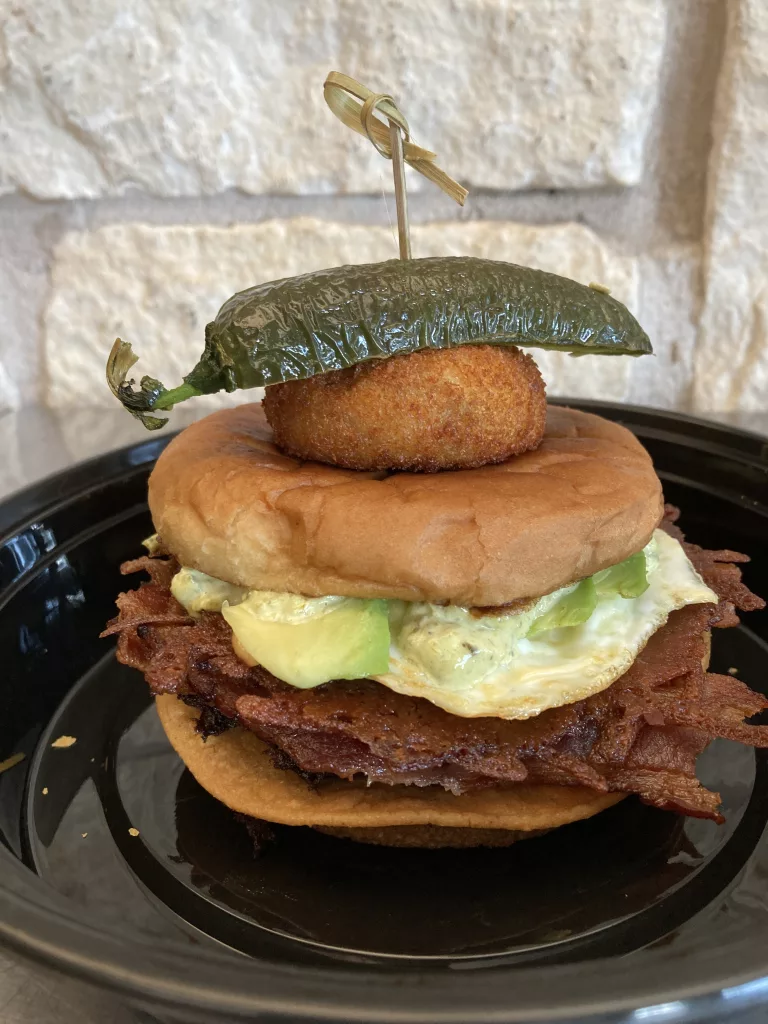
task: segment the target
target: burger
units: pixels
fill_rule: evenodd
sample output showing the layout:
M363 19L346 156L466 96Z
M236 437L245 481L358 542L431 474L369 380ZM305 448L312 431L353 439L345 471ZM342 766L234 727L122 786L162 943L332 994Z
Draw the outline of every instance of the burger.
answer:
M685 540L647 452L625 427L586 412L550 405L529 346L602 356L648 354L651 342L628 311L600 286L587 287L540 271L486 260L446 258L343 267L259 286L233 296L207 328L204 355L176 389L144 376L138 388L127 378L136 356L118 339L108 362L109 385L128 410L153 428L163 424L157 413L196 395L265 386L265 400L213 413L179 433L164 449L149 479L149 505L155 529L147 554L121 566L124 574L145 573L149 579L117 597L118 613L103 634L118 637L117 658L144 673L169 741L202 787L237 813L259 821L317 829L350 840L394 846L502 846L596 814L630 795L663 810L721 821L720 799L696 778L696 759L715 736L768 747L768 726L748 724L768 703L735 677L708 672L711 630L737 625L737 613L765 606L741 581L739 552L706 550Z

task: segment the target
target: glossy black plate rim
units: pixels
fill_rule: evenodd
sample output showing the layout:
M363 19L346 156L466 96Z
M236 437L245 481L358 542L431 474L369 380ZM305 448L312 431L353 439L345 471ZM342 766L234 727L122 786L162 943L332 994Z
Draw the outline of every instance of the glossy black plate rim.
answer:
M21 953L142 1002L239 1017L260 1013L322 1020L455 1022L556 1020L602 1016L621 1017L637 1008L668 1003L664 1020L701 1019L723 1008L740 1009L768 995L768 981L760 981L768 970L767 945L751 936L715 954L693 956L671 963L661 949L627 978L620 959L596 963L474 972L470 969L391 972L291 966L248 960L242 964L233 955L206 955L192 964L190 955L136 942L126 944L83 916L73 919L68 901L18 862L10 851L0 847L0 939ZM8 534L74 496L109 486L121 477L146 470L172 434L100 456L22 490L0 506L0 535ZM663 434L683 445L718 449L731 458L749 462L768 473L768 444L760 435L683 415L601 402L562 402L607 415L635 429L640 437Z
M292 967L246 960L243 969L230 957L196 959L192 975L190 957L152 946L131 946L137 966L128 962L128 949L114 938L68 916L66 902L44 884L19 886L11 893L3 879L1 937L21 954L151 1006L188 1007L207 1013L246 1017L255 1013L295 1019L415 1024L554 1021L604 1017L635 1020L638 1007L664 1007L663 1021L701 1020L721 1008L742 1009L765 998L768 986L759 981L766 954L754 965L756 945L752 939L728 950L727 961L739 964L740 970L727 970L723 953L695 965L700 976L706 972L707 983L687 978L692 961L672 963L660 949L655 962L625 977L621 961L598 961L592 965L543 966L496 972L463 970L452 973L426 968L417 972L386 972ZM595 996L595 970L599 970L602 992ZM3 867L14 860L2 850ZM541 1005L544 991L549 1004Z

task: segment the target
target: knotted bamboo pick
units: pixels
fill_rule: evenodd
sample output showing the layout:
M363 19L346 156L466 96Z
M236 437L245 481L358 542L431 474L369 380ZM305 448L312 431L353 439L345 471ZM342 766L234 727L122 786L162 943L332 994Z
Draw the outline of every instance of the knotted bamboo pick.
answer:
M330 72L324 84L324 97L331 110L344 124L368 138L382 156L392 160L400 252L400 259L411 259L411 253L404 162L436 184L459 205L463 205L468 191L435 165L436 154L411 142L408 122L389 94L375 93L349 76L336 72ZM374 115L377 109L387 118L387 124Z

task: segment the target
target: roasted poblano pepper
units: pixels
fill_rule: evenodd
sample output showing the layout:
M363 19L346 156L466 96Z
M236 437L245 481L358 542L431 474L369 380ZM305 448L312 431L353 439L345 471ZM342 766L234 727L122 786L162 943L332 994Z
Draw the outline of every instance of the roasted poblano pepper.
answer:
M215 320L206 327L204 353L180 386L170 390L153 378L144 376L137 391L127 376L136 359L129 344L117 340L106 368L110 387L126 408L153 429L166 421L151 414L198 395L249 388L305 378L370 360L430 348L447 348L464 344L507 344L560 350L576 354L640 355L651 352L650 340L626 307L604 291L535 269L472 257L441 257L334 268L259 285L236 294L223 305Z

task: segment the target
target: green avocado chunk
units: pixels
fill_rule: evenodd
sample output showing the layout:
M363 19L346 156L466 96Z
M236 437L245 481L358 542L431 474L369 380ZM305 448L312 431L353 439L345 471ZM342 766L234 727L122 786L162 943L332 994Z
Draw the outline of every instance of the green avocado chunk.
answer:
M646 557L644 551L640 551L621 562L605 570L599 572L592 576L599 596L620 596L624 598L634 598L643 594L648 589L647 568Z
M627 599L639 597L648 589L647 562L644 550L640 551L622 561L583 580L571 591L558 601L547 611L534 620L526 636L533 637L546 630L579 625L587 621L596 608L598 600L617 596Z
M325 614L296 623L272 621L259 616L258 608L246 599L242 603L222 607L222 613L244 649L253 659L278 678L298 688L310 688L334 679L356 679L386 672L389 666L390 633L386 601L349 599Z
M597 602L597 591L592 577L581 581L575 588L559 600L547 611L534 620L527 634L529 639L544 631L556 628L570 627L580 625L588 620L595 609Z
M269 385L347 368L364 361L431 348L448 348L466 344L503 344L554 349L578 355L593 354L643 355L653 351L647 335L624 305L605 292L538 269L471 257L435 257L328 269L260 285L233 295L205 330L205 349L196 366L184 377L184 383L170 390L153 378L143 377L138 391L126 377L137 359L128 343L117 340L108 360L107 377L114 395L152 430L166 421L150 414L198 395Z

